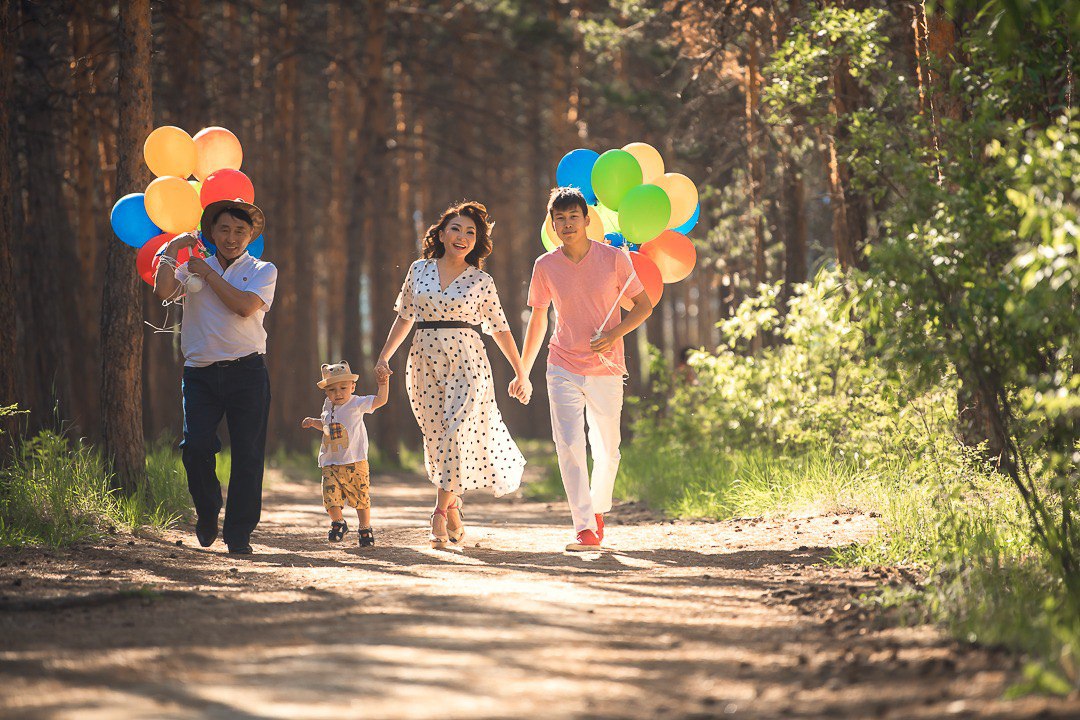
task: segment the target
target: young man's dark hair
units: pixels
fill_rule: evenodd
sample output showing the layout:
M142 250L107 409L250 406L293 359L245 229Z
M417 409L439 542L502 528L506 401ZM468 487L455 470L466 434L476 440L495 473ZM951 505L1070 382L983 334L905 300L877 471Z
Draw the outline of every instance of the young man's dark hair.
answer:
M548 204L548 210L549 216L558 210L568 210L575 206L579 207L583 216L588 216L588 205L583 194L579 189L572 187L556 187L551 192Z

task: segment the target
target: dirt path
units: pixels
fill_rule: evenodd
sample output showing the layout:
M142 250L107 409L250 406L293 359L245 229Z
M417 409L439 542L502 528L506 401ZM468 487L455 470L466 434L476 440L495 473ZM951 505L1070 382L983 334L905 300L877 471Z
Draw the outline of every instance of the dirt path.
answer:
M424 526L432 489L423 479L380 477L374 482L378 547L362 552L352 544L329 547L316 486L278 480L268 493L253 560L230 559L218 545L205 552L187 530L59 551L0 551L0 716L24 718L210 717L214 718L703 717L823 718L1080 717L1080 702L1037 698L1002 702L1001 691L1017 677L1015 664L1002 654L959 646L928 627L901 629L850 601L883 578L819 565L829 548L868 537L875 521L865 515L701 524L660 522L632 505L615 512L609 530L610 553L574 555L560 551L568 536L565 507L521 500L466 499L467 548L459 553L426 549Z

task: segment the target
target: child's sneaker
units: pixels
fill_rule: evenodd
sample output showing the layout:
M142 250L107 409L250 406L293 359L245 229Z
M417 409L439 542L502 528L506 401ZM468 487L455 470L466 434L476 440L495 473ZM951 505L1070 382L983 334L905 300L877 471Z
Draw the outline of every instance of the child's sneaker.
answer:
M328 540L331 542L340 542L349 530L347 522L343 520L344 521L332 521L330 529L328 532Z
M601 542L595 533L591 529L586 529L579 532L575 541L567 545L565 549L568 551L593 551L601 549Z
M595 513L595 518L598 530L596 534L600 542L602 543L604 538L604 519L603 514L599 513Z
M359 547L370 547L375 545L375 541L372 527L363 528L358 531L359 541Z

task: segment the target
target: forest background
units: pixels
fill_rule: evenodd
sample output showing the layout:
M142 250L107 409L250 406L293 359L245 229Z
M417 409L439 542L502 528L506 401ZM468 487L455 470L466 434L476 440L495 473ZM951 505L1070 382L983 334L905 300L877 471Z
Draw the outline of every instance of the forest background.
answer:
M154 330L177 322L134 273L135 253L112 236L107 213L116 198L147 186L141 143L154 126L227 126L241 139L257 202L268 214L265 255L282 273L268 324L272 388L271 447L284 453L311 451L297 423L321 401L313 385L318 363L347 358L369 384L372 359L392 319L392 303L424 229L447 204L467 197L485 202L497 223L489 268L519 339L530 267L541 250L540 227L558 159L577 146L601 150L645 140L700 186L702 217L692 234L699 262L689 279L668 287L653 318L631 338L629 441L619 491L675 514L717 517L749 511L785 512L804 502L868 508L884 515L881 539L838 559L918 566L930 579L902 602L950 622L964 637L1010 644L1037 657L1034 685L1063 691L1080 683L1080 528L1077 517L1080 417L1078 220L1080 152L1074 96L1080 9L1069 0L829 1L460 0L97 2L23 0L3 3L0 18L0 403L10 461L0 498L5 542L33 542L47 535L25 478L41 476L42 456L67 452L128 495L159 493L154 452L174 446L181 427L179 336ZM419 440L400 381L372 433L387 463L416 451ZM501 404L515 437L546 436L547 409L540 391L531 405ZM495 361L497 385L506 387L509 369ZM684 348L700 349L683 367Z

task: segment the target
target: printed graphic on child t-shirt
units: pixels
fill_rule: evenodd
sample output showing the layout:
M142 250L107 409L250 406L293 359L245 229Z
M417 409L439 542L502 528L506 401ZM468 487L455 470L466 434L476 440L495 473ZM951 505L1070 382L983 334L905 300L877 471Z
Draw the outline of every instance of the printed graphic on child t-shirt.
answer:
M324 433L321 451L325 453L341 453L349 447L349 434L344 424L337 422L332 422L327 425Z

